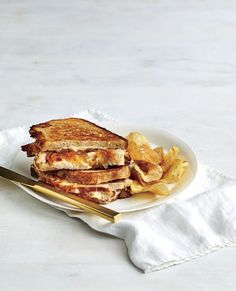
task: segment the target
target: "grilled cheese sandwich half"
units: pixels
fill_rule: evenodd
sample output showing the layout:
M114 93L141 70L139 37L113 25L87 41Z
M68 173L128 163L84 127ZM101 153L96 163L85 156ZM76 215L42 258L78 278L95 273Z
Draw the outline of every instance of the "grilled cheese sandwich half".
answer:
M74 151L90 149L98 149L111 148L115 149L119 148L123 149L127 148L128 143L126 139L116 134L89 121L83 119L77 118L69 118L63 119L53 120L35 125L31 126L30 131L30 136L36 139L35 144L35 148L41 151L59 151L62 149L70 149Z
M92 185L91 184L87 185L74 182L71 182L66 179L60 178L61 177L56 177L49 172L42 172L38 173L39 179L44 182L64 191L70 193L77 195L82 198L101 204L105 204L113 201L119 198L126 198L131 196L130 192L130 188L131 180L129 179L125 179L103 183Z
M88 200L98 203L105 203L113 201L119 198L125 198L130 196L130 182L129 178L131 173L129 165L130 163L130 158L127 151L128 141L124 138L108 130L86 120L78 118L67 118L63 119L51 120L47 122L31 126L30 131L30 136L36 139L33 143L22 146L22 150L26 152L28 157L34 157L33 166L34 170L40 180L66 192L72 193Z

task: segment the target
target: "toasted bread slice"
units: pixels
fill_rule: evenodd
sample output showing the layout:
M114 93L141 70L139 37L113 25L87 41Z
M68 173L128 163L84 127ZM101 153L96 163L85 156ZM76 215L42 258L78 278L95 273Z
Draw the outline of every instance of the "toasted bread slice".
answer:
M49 172L46 173L56 178L58 178L66 180L69 182L82 184L87 185L89 184L94 185L108 182L118 180L129 178L131 174L131 171L129 166L120 166L122 167L118 167L105 170L61 170ZM41 174L35 166L35 170L38 174L40 176Z
M75 152L71 150L63 150L59 152L40 152L36 154L34 163L40 171L49 171L65 169L74 170L102 169L106 169L110 166L122 166L130 163L130 160L123 149L97 149L99 150L79 151Z
M88 200L96 203L103 204L114 201L119 198L126 198L131 196L130 191L130 181L132 180L127 179L96 185L84 185L77 183L73 183L61 178L56 178L48 172L41 172L39 178L42 181L66 192L71 193Z
M77 118L68 118L66 119L62 119L52 120L44 123L33 125L30 129L30 136L36 139L35 144L41 151L59 151L63 149L70 149L75 151L87 149L110 148L116 148L127 149L127 140L124 138L93 123L83 119Z

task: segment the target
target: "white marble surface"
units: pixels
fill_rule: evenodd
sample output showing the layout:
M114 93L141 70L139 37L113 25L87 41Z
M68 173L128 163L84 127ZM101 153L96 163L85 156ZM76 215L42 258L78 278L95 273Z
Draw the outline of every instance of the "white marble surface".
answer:
M60 117L89 108L99 109L120 120L152 124L169 130L185 139L195 150L200 160L205 163L235 177L236 147L236 1L199 1L195 0L139 1L66 1L0 0L0 129L43 121L49 118ZM236 290L236 253L234 247L222 250L203 258L158 272L144 275L129 262L123 241L93 231L81 222L70 218L30 197L15 186L0 180L0 290L60 290L103 290L108 288L114 290L179 290L183 291Z

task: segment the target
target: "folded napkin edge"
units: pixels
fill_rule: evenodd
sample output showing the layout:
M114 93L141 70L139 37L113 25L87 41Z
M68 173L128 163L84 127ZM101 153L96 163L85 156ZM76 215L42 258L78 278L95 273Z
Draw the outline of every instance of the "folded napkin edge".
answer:
M194 260L200 257L202 257L212 253L216 251L230 246L235 243L236 243L236 237L234 237L230 239L224 239L224 241L220 244L208 246L205 246L204 249L197 253L191 256L172 261L165 261L160 263L155 266L148 266L144 269L144 273L151 273L151 272L163 270L170 267L181 264L182 263Z
M228 181L236 182L236 177L234 177L230 175L225 175L224 173L217 169L213 168L210 166L206 165L206 164L201 162L200 164L206 168L207 168L207 170L209 173L214 175L215 176L219 176Z

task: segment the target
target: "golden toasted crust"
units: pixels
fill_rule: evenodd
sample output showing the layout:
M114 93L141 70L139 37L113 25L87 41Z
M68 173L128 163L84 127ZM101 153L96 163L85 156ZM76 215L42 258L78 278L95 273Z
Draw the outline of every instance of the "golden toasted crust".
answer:
M116 134L111 132L106 129L86 120L78 118L69 118L65 119L61 119L53 120L35 125L31 126L30 131L30 136L37 139L35 143L40 150L41 151L55 151L63 149L70 149L75 150L93 148L127 148L127 140L124 138Z
M74 182L70 182L67 180L60 177L55 177L52 172L41 172L35 169L34 165L31 165L31 174L34 178L38 178L42 181L53 186L54 187L69 193L72 193L90 201L92 201L96 203L103 204L114 201L114 200L127 198L131 196L130 187L130 181L132 180L127 179L106 183L95 185L85 185Z
M129 166L120 166L122 167L118 167L105 170L88 170L84 171L76 170L61 170L50 172L50 176L51 175L56 178L60 178L69 181L67 182L77 183L85 185L89 185L87 184L94 185L104 183L117 180L129 178L131 173L130 168Z
M40 173L39 179L44 182L58 189L65 191L65 192L74 194L80 197L85 199L99 204L103 204L114 201L119 198L126 198L131 196L130 191L130 184L128 180L121 180L117 182L112 182L103 184L95 185L83 185L76 183L69 182L63 179L54 177L49 173L42 172L44 173Z

